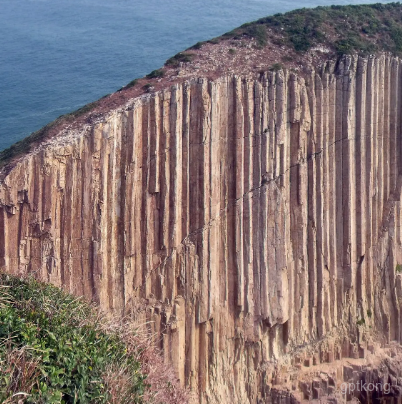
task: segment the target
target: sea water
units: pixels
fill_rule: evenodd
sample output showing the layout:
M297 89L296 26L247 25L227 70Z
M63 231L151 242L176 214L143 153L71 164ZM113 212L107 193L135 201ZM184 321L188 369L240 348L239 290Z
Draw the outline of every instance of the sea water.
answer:
M118 89L132 80L162 66L166 59L200 41L207 40L222 34L244 23L268 15L303 7L312 7L320 5L374 3L379 0L330 0L313 0L307 1L273 0L0 0L0 151L63 114L67 113Z

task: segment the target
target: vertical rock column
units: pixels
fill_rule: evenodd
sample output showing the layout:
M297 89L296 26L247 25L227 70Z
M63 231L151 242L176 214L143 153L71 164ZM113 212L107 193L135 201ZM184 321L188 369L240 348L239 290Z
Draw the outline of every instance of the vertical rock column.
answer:
M280 381L271 364L305 344L309 345L345 329L343 354L350 354L352 345L364 341L364 336L377 329L386 340L401 340L399 305L402 289L398 265L402 265L400 197L401 188L400 159L401 68L399 59L384 55L370 58L345 57L299 75L288 71L268 72L257 77L222 77L213 81L200 78L131 101L127 106L110 112L103 121L66 134L19 160L0 185L0 267L11 274L29 273L98 302L105 309L118 314L145 309L138 315L147 322L167 360L172 362L182 383L199 391L203 403L227 402L252 403L269 395L269 384ZM333 360L335 348L328 348L319 360Z

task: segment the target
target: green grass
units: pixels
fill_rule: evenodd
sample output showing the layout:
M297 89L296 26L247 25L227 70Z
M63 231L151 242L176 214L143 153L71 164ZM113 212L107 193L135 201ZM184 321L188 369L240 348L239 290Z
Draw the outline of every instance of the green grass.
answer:
M194 57L194 54L185 52L180 52L171 58L166 61L165 64L167 66L174 67L178 67L180 63L188 63L192 61Z
M106 403L110 402L112 386L108 377L108 369L124 369L124 375L129 382L119 403L142 403L141 397L146 387L145 378L141 373L140 364L134 357L127 354L127 346L117 333L106 331L97 320L97 314L93 307L81 300L75 298L52 286L32 280L23 280L2 274L0 278L0 402L16 402L20 399L24 399L24 403L47 404L57 403L64 404Z
M272 65L269 70L272 71L279 71L283 69L283 67L280 63L276 63Z
M205 43L203 42L198 42L190 48L189 49L197 50L202 48L202 45Z
M119 92L133 87L137 85L139 80L140 79L135 79L131 81L126 85L118 90L117 91Z
M151 73L146 76L146 78L150 79L157 78L162 78L164 77L164 73L163 69L158 69L151 72Z
M259 46L265 46L270 37L276 43L289 46L299 52L305 52L314 46L322 44L328 46L338 53L348 53L356 51L365 54L380 51L389 51L398 55L402 55L402 5L398 3L389 3L387 4L355 5L345 6L318 7L313 9L302 9L263 18L257 21L246 24L226 34L221 38L228 38L239 39L245 36L255 38ZM338 38L333 42L334 37Z
M56 120L37 131L33 133L29 136L7 148L0 152L0 167L3 166L13 158L19 155L30 152L31 147L32 143L38 142L44 139L49 130L57 124L61 120Z
M208 43L213 44L219 44L221 40L221 38L217 37L219 38L214 38L210 40L207 41Z
M266 45L267 41L267 31L265 26L264 25L256 24L245 25L245 34L251 37L255 38L259 46L262 47Z

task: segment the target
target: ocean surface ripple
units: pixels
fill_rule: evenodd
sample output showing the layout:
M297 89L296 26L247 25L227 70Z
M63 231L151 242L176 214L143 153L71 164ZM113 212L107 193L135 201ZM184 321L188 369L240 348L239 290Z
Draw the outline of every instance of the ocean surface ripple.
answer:
M0 151L60 116L116 90L130 81L162 66L166 59L196 43L222 34L246 22L272 14L288 11L295 8L334 4L375 3L379 0L311 1L267 0L93 0L0 0L0 37L2 41L0 48Z

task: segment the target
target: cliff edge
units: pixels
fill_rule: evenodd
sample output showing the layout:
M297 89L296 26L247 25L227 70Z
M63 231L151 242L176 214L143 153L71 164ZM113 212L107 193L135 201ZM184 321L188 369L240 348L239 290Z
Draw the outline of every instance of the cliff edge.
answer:
M290 403L318 400L335 403L357 398L368 403L375 399L398 399L402 383L401 324L402 272L401 162L402 52L402 5L394 3L387 5L319 8L270 17L244 26L208 43L201 43L169 60L165 67L69 117L65 117L28 140L3 153L3 165L0 188L0 268L12 274L29 273L98 302L105 310L132 315L147 321L166 357L174 366L181 382L199 393L201 403ZM342 392L341 383L356 383L363 380L391 386L389 392Z

